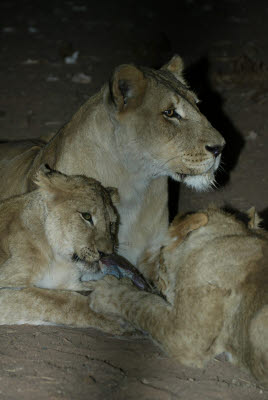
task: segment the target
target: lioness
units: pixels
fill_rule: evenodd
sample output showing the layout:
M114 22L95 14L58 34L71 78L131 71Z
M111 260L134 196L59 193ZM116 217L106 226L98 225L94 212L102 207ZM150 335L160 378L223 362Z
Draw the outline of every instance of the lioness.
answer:
M95 95L88 100L65 126L45 145L40 141L25 141L0 144L0 182L2 198L27 192L33 189L32 178L42 163L47 163L53 168L67 174L81 174L95 178L105 186L117 187L121 199L118 208L120 216L119 239L119 253L135 264L143 249L164 235L168 226L167 193L167 176L199 190L207 189L214 181L214 173L219 166L224 140L200 112L197 106L198 99L194 93L190 91L182 76L183 64L180 56L174 56L160 71L131 65L122 65L115 69L112 79Z
M174 219L162 248L147 253L140 268L148 278L153 279L167 300L150 293L140 292L130 285L121 283L111 278L99 281L90 297L91 307L94 311L122 317L138 328L148 331L153 339L170 354L186 365L202 367L211 358L226 351L231 362L248 367L256 378L264 385L268 385L268 235L256 227L256 216L252 215L249 228L235 217L217 209L212 208L205 211Z
M96 180L82 176L67 176L43 166L34 178L38 189L26 194L13 197L0 203L0 324L21 324L25 323L36 324L66 324L76 326L91 326L118 333L122 331L119 325L93 313L88 307L88 298L72 291L87 290L86 282L82 282L82 276L86 275L87 279L98 279L101 275L99 262L102 256L113 253L115 239L117 215L111 200L111 195L115 202L118 196L116 189L106 189Z

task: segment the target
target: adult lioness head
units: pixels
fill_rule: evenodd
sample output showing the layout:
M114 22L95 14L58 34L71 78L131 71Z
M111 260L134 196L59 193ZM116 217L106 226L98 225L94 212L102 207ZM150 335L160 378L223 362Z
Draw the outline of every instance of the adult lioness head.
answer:
M104 188L99 182L94 179L83 176L68 176L57 171L51 169L47 166L42 166L36 175L35 182L39 188L43 203L45 207L44 218L44 226L47 238L56 259L58 258L62 259L66 262L76 262L78 267L83 271L90 269L91 272L96 272L99 268L98 262L103 255L107 255L113 253L116 229L117 215L112 203L111 198L116 201L118 196L117 190L113 188Z
M211 125L199 110L197 105L198 101L197 97L187 86L182 76L183 63L180 57L174 56L171 61L159 70L144 68L138 68L132 65L121 65L115 71L109 87L106 91L106 106L115 127L115 139L122 152L124 160L130 170L137 172L143 168L150 177L169 176L199 190L206 189L214 182L214 174L219 165L222 152L225 142L221 135Z

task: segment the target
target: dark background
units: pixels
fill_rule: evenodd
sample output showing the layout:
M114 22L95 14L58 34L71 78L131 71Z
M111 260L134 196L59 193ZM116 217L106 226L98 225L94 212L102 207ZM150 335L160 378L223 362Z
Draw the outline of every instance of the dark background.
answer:
M202 100L201 109L226 139L227 143L223 156L223 168L218 175L218 187L216 191L200 194L174 184L171 185L171 203L173 214L176 209L178 193L180 211L195 210L212 202L245 211L254 204L268 226L268 185L267 176L268 120L268 2L245 0L183 0L175 2L99 1L11 1L1 0L0 5L0 139L10 139L34 137L58 130L88 98L108 79L116 65L129 62L158 68L176 52L185 59L186 75L191 86ZM200 374L174 365L146 340L132 345L131 357L126 355L130 345L128 341L119 342L90 330L84 331L59 328L8 327L0 332L0 399L2 391L4 399L23 398L78 399L94 392L93 398L152 399L251 399L264 398L252 379L224 362L215 362ZM66 64L65 57L80 51L76 64ZM90 83L78 83L82 72ZM92 345L95 350L94 363L90 357Z

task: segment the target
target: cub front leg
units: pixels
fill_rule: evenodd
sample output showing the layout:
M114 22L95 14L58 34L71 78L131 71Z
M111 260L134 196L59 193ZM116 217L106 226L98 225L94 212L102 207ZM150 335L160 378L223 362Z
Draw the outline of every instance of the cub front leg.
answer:
M145 291L141 291L134 287L128 279L123 279L119 281L112 277L107 277L102 280L95 283L95 287L89 299L89 303L92 310L99 313L114 315L124 318L128 322L132 324L138 329L146 331L156 340L164 345L169 329L172 329L174 317L172 307L163 299L159 296Z
M118 322L103 316L97 314L89 308L88 301L88 297L72 291L57 290L36 288L12 289L0 289L0 325L7 324L13 325L20 324L43 325L65 325L77 327L92 327L97 328L109 333L118 334L122 334L128 331L134 331L124 326Z

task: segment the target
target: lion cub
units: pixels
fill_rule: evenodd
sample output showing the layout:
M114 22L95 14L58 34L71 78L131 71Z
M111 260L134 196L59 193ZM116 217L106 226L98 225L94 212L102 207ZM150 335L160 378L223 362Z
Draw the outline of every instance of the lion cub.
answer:
M170 228L162 248L145 254L140 269L147 278L153 279L166 300L155 294L141 292L128 284L123 285L111 278L96 283L95 289L91 296L91 307L94 311L118 315L141 329L148 331L153 339L170 354L186 365L202 367L208 360L223 352L227 352L231 362L248 367L256 378L264 385L268 386L268 238L266 233L257 227L258 218L252 210L249 227L233 216L220 210L212 208L205 211L176 218Z
M80 176L68 176L43 166L36 175L35 182L38 189L32 192L11 198L0 203L0 324L20 324L24 323L37 324L51 323L79 326L93 326L109 331L117 332L122 329L116 324L96 315L89 308L87 298L74 291L88 290L87 283L82 281L85 275L87 280L102 278L99 261L102 256L112 254L115 239L117 215L111 199L117 200L117 189L105 189L97 180Z
M102 254L113 254L114 238L111 229L111 225L116 224L116 214L112 204L108 190L104 189L100 183L93 179L82 176L68 176L44 166L39 171L35 179L38 190L3 201L0 205L0 286L5 287L16 287L33 286L52 289L62 289L77 290L81 289L80 277L87 272L91 273L93 278L99 271L99 261Z

